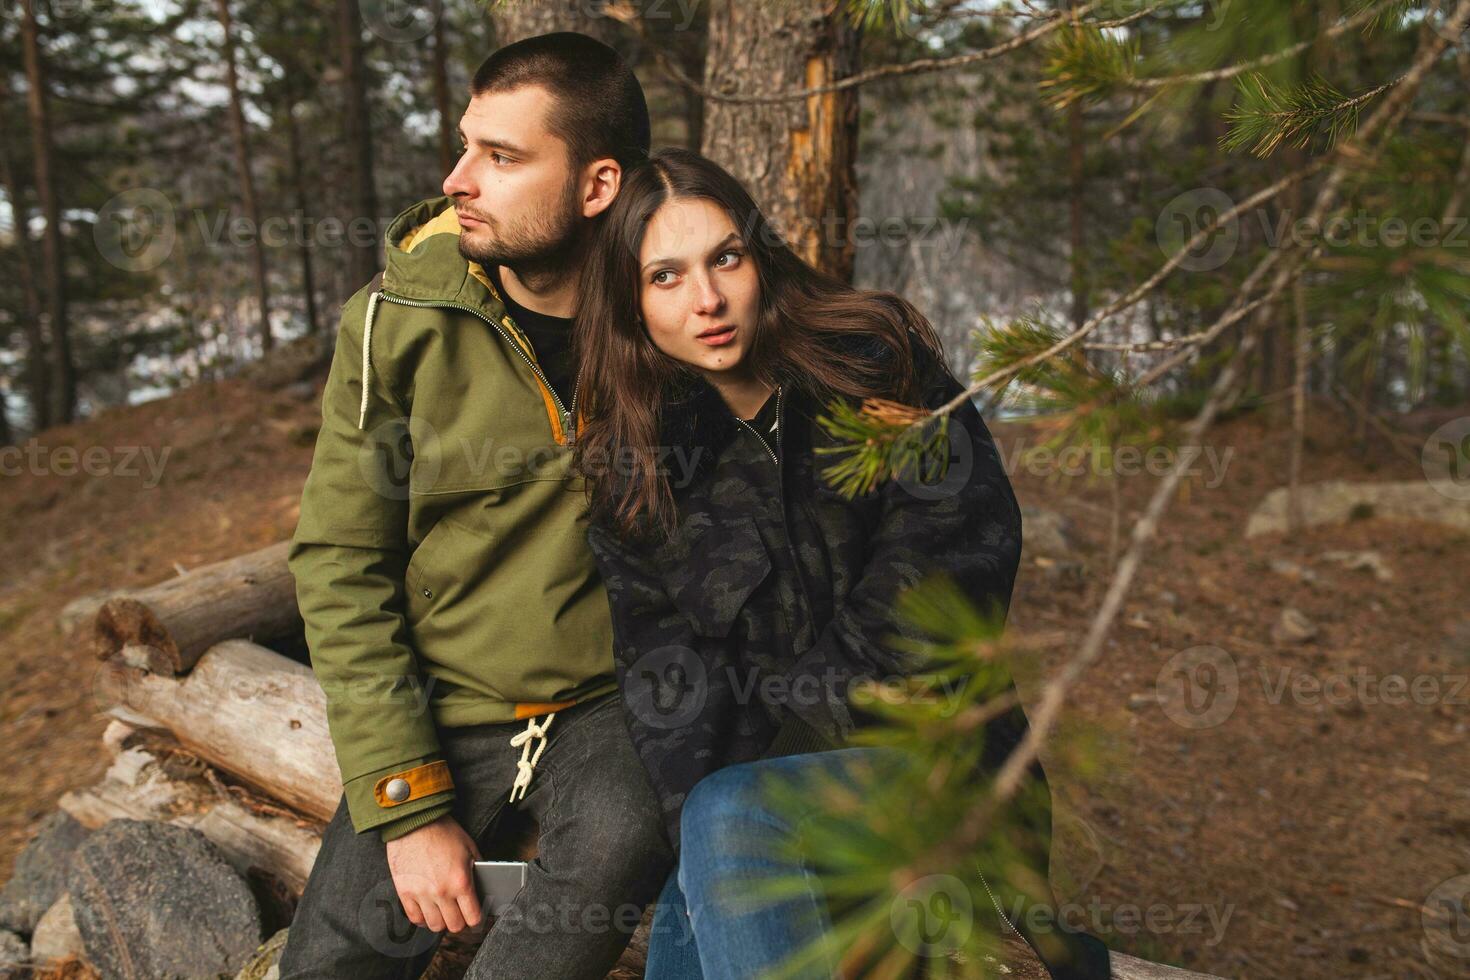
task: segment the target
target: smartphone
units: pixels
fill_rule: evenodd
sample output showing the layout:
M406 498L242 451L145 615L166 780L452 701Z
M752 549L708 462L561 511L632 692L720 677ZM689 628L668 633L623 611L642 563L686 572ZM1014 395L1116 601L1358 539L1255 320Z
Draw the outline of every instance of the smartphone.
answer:
M498 917L508 908L526 882L528 863L521 861L475 861L473 871L481 906L485 914Z

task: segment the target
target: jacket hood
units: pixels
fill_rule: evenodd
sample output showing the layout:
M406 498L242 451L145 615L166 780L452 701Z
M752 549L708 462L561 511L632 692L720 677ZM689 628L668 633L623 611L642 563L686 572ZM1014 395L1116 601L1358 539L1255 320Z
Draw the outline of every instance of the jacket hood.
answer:
M385 243L386 264L381 289L408 299L470 305L498 321L504 316L504 304L480 264L466 259L459 251L460 228L452 197L442 196L415 204L397 215L389 225Z
M365 428L372 374L372 340L379 303L385 293L401 299L438 305L451 305L469 308L492 322L501 323L516 334L516 341L524 348L530 346L507 316L504 304L481 265L459 254L460 227L452 198L443 196L419 202L397 215L389 225L385 238L386 265L383 273L370 284L362 347L362 391L358 428Z

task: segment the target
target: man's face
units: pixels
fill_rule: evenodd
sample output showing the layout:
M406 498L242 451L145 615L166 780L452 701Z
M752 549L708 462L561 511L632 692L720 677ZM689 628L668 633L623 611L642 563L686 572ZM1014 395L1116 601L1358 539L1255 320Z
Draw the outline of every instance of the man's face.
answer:
M481 263L514 266L546 260L566 251L579 235L584 216L579 175L572 170L567 145L547 128L546 121L554 105L550 93L539 85L525 85L509 91L474 96L458 125L465 150L443 185L444 194L454 197L461 228L460 251L467 259Z

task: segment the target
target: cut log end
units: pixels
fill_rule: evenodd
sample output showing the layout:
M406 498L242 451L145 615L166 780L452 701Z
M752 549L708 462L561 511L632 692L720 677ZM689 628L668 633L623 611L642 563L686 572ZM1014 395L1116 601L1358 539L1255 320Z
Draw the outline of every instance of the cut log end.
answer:
M146 604L134 598L118 597L106 601L98 611L93 630L94 652L98 659L107 660L116 656L123 657L130 665L142 667L158 673L176 674L180 672L179 651L165 628Z

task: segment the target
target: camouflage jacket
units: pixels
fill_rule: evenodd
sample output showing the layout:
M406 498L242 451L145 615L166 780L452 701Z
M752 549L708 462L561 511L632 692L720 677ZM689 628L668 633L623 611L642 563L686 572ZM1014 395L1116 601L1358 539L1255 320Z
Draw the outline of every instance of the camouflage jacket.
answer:
M974 406L966 404L950 417L951 464L939 482L891 481L871 493L848 500L821 476L833 459L814 450L835 442L814 420L825 407L797 386L783 384L777 395L777 439L770 445L754 427L737 418L713 387L700 379L662 408L663 448L680 520L672 538L633 542L594 522L588 536L612 606L616 668L630 730L659 798L675 845L683 799L701 777L724 766L790 752L837 746L869 717L849 701L848 688L856 678L895 681L922 667L891 638L915 634L894 615L895 597L931 572L945 572L977 606L1008 604L1021 552L1021 515L994 443ZM962 389L936 359L920 351L926 406L939 406ZM997 752L1015 743L1026 727L1019 708L992 726Z
M662 407L662 445L680 521L672 538L636 544L594 521L588 536L612 606L616 671L629 730L661 804L670 836L677 848L683 799L703 776L732 764L840 745L853 729L872 719L847 697L854 680L904 677L924 668L892 640L916 634L895 616L894 598L932 572L945 573L979 609L991 603L1003 615L1010 598L1021 554L1021 515L998 451L976 408L967 402L950 416L950 466L936 482L890 481L867 495L848 500L821 476L833 458L815 451L837 443L814 420L825 409L798 386L784 383L778 394L776 443L733 414L713 387L700 380ZM1067 929L1035 929L1028 910L1013 923L1057 980L1105 980L1110 974L1108 949L1094 937ZM1032 763L1034 808L1025 841L1012 841L1044 884L1049 870L1051 799L1040 763ZM1027 731L1026 715L1018 703L988 724L976 778L990 777ZM937 359L914 346L925 406L935 408L961 393L961 386ZM1009 882L989 880L1008 911L1023 908Z

